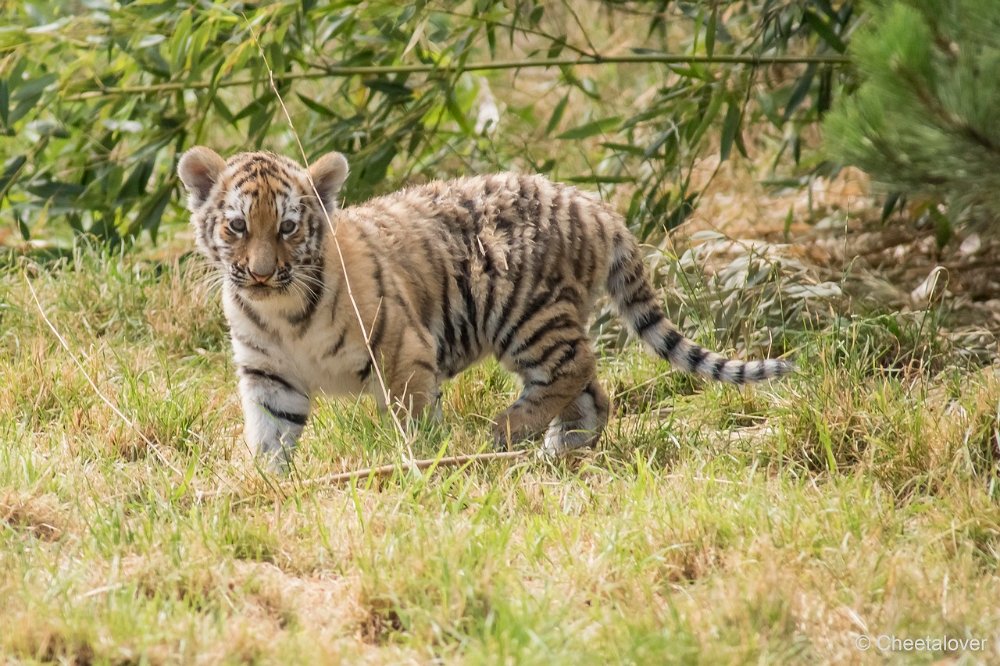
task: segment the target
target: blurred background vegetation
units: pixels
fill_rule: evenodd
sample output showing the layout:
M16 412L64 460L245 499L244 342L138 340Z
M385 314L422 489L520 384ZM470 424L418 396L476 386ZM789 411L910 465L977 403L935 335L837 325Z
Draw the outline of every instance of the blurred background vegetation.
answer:
M866 3L871 11L870 19L851 44L853 59L862 75L862 87L841 102L824 124L830 153L840 160L860 166L888 193L886 213L911 194L922 197L910 214L931 217L942 245L949 239L955 222L969 222L980 228L995 224L1000 216L1000 128L997 115L1000 104L1000 3L990 0L879 0Z
M853 30L867 19L854 2L819 0L753 0L705 2L553 1L531 0L447 2L324 2L305 0L253 3L81 0L62 2L4 2L0 42L0 222L9 242L67 243L82 233L112 244L144 243L185 224L174 167L179 154L190 145L209 144L222 153L262 148L298 157L294 134L271 87L270 70L309 159L334 149L348 154L353 171L344 195L350 203L410 182L451 175L509 169L544 172L557 179L598 187L626 212L630 226L643 240L654 241L685 220L698 204L706 180L691 178L696 163L714 154L716 166L738 153L769 164L772 182L794 186L840 167L819 151L817 125L834 102L860 85L845 55Z

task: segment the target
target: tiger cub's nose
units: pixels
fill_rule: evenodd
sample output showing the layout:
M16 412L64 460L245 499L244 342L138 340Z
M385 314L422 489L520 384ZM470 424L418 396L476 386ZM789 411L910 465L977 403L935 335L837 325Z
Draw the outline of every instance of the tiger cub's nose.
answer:
M270 279L273 274L273 269L271 272L264 274L260 273L256 273L253 269L248 268L247 271L251 278L256 282L260 284L264 284Z

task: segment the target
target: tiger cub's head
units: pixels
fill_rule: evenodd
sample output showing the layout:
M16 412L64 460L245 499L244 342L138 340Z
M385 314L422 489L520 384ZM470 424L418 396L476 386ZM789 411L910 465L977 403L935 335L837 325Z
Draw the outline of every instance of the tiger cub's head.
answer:
M317 160L307 169L284 157L264 152L240 153L225 160L209 148L198 146L187 151L178 162L178 173L189 194L188 204L199 250L226 274L232 286L251 299L287 293L304 293L321 269L322 240L328 225L324 210L331 213L336 207L338 194L348 174L347 161L340 153L330 153Z

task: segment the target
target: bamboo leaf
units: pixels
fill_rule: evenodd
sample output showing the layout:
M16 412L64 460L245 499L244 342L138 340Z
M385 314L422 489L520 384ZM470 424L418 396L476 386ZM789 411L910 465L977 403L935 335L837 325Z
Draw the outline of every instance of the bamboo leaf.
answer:
M713 8L706 27L705 46L705 51L708 56L713 56L716 36L718 12L717 6Z
M707 107L699 123L693 132L688 136L688 141L693 144L697 144L701 139L714 121L721 109L722 104L726 96L723 91L711 93L711 98Z
M490 57L494 58L496 54L496 25L492 22L487 24L486 29L486 33Z
M892 192L886 197L881 210L881 222L883 223L887 222L892 214L897 208L902 207L905 198L901 192Z
M327 107L301 93L296 93L296 95L306 107L324 117L337 117L337 114Z
M236 126L237 122L230 109L229 109L218 95L212 95L211 102L216 113L232 126Z
M420 21L414 29L407 44L402 53L402 56L406 56L419 42L424 32L427 23L427 19Z
M146 202L140 209L133 223L130 227L128 235L136 237L142 229L147 230L150 234L153 241L155 242L164 211L172 198L175 180L171 179L164 183L150 196L146 198Z
M465 114L459 106L453 90L449 90L445 96L445 107L451 117L458 123L464 134L469 135L475 134L473 128Z
M17 85L15 90L11 97L15 101L20 101L28 99L37 99L47 87L57 80L56 74L46 74L36 78L31 79Z
M0 120L5 128L9 126L9 91L7 81L4 79L0 81Z
M544 134L548 137L557 128L564 114L568 101L569 96L568 93L562 97L553 110L545 129Z
M23 155L17 155L8 160L4 165L3 171L0 175L0 201L5 196L10 186L27 161L27 156Z
M371 89L382 93L395 100L401 100L410 98L413 94L413 90L405 85L387 78L365 79L364 85Z
M27 185L26 190L40 199L54 202L58 205L67 205L71 206L76 203L78 198L85 192L85 188L78 184L55 180L43 180Z
M831 109L833 84L833 70L829 67L824 67L820 75L819 89L817 94L816 107L817 113L821 116Z
M720 158L723 162L729 158L733 144L740 129L741 115L741 111L739 103L735 100L730 100L725 118L724 117L721 139Z
M803 75L796 83L793 88L782 117L784 121L788 121L808 95L812 85L816 70L815 64L810 64Z
M599 145L607 149L632 155L645 158L647 156L646 151L644 148L635 145L612 142L603 142Z
M846 45L831 25L824 21L816 14L810 10L806 10L803 14L803 22L809 25L823 40L826 44L838 52L843 54L846 50Z
M250 115L247 133L254 140L257 147L262 145L264 135L271 124L273 120L273 114L270 105L264 104L259 106L255 112Z
M567 140L581 139L597 135L606 133L618 127L621 121L619 117L615 116L589 122L583 125L564 132L557 137L558 139Z
M564 49L566 44L566 40L565 36L560 36L552 42L545 56L551 59L559 57Z
M627 183L632 181L632 177L619 175L610 175L590 174L588 175L570 177L566 178L566 182L585 184L608 184Z
M31 237L30 229L25 222L23 216L19 214L15 213L14 216L20 233L24 241L29 241Z

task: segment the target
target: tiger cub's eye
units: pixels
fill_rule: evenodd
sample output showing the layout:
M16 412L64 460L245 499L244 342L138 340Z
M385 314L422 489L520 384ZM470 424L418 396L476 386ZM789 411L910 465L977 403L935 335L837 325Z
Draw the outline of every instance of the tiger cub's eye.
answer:
M228 221L228 225L231 231L238 233L242 233L246 231L246 223L244 219L240 218L233 218Z
M295 231L297 227L297 223L292 220L284 220L280 225L279 230L281 234L286 236L291 234Z

